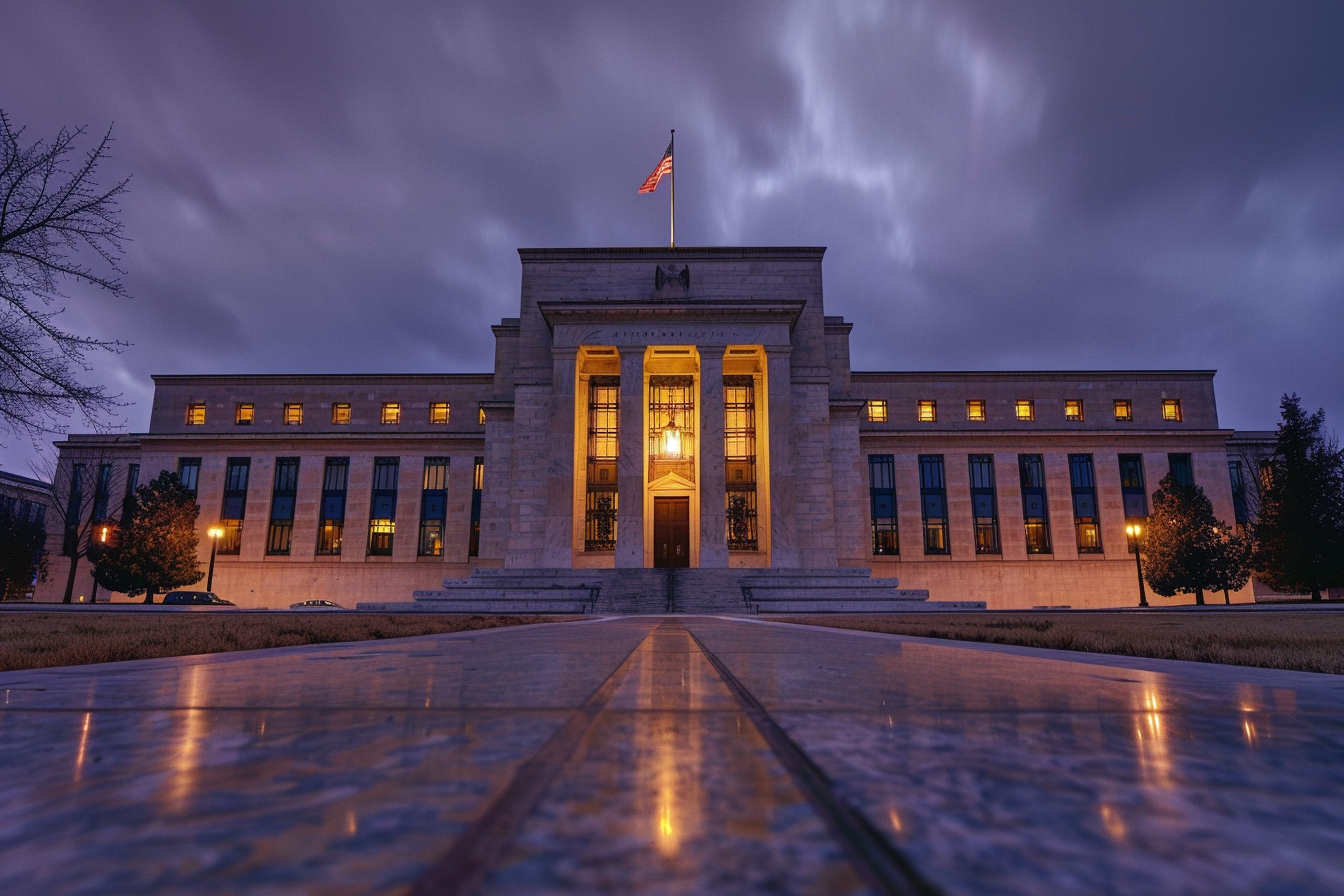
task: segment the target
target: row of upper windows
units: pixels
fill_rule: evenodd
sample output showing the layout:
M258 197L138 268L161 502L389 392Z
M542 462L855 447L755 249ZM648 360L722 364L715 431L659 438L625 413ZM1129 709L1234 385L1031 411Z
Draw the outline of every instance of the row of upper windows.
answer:
M302 425L304 418L304 404L299 402L288 402L283 404L281 420L284 425ZM451 407L448 402L430 402L428 424L435 425L448 425ZM385 402L381 404L380 423L386 425L399 425L402 418L402 405L398 402ZM187 404L185 419L186 426L204 426L206 419L206 404L201 401ZM347 425L351 423L351 403L336 402L331 404L331 423L335 425ZM255 419L255 404L235 403L235 425L252 425ZM478 423L482 425L486 422L484 407L478 407Z
M867 401L867 422L881 423L889 422L889 409L887 400L876 399ZM933 423L938 421L938 402L931 399L917 400L917 421L923 423ZM1063 404L1063 419L1067 422L1083 422L1085 418L1083 399L1064 399ZM1014 402L1014 415L1018 421L1029 422L1036 420L1036 403L1034 399L1019 399ZM972 422L987 422L986 401L982 399L970 399L965 402L966 420ZM1162 420L1169 422L1181 422L1183 418L1181 399L1162 399L1161 406ZM1128 422L1133 420L1133 402L1129 399L1113 399L1113 416L1116 421Z

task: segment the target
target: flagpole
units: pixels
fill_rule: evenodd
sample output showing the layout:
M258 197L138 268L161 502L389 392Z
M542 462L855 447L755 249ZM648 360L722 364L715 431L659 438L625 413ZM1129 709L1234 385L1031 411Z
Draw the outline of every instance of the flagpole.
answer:
M675 129L672 129L669 150L672 152L670 169L671 181L670 227L670 248L675 248L675 155L674 151Z

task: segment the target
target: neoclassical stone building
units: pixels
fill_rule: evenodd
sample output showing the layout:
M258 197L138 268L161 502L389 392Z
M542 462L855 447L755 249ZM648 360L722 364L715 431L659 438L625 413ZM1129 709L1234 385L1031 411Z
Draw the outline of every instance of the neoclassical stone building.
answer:
M1138 599L1125 522L1146 516L1151 493L1168 472L1201 484L1224 520L1239 516L1229 472L1229 432L1218 425L1211 371L933 372L851 371L848 321L824 313L821 248L522 249L520 315L495 325L495 370L489 374L158 376L149 432L118 437L73 436L59 445L65 477L117 498L98 505L112 518L126 489L167 469L178 471L199 497L203 557L209 554L208 527L220 528L214 590L243 605L276 606L315 596L345 603L398 600L489 568L537 576L574 569L599 582L608 570L698 568L698 583L784 570L895 578L940 600L980 600L992 607L1130 605ZM57 556L41 598L58 599L67 577ZM77 577L79 595L92 589L86 570Z

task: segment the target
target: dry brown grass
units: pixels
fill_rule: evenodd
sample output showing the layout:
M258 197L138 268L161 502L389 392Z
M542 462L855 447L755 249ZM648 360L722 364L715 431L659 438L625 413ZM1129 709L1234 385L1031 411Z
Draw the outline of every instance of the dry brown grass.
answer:
M414 616L325 613L297 614L151 613L68 612L0 612L0 671L4 671L315 644L408 637L552 621L549 617L483 616Z
M1162 659L1175 659L1300 671L1344 674L1344 612L1245 611L1221 613L982 613L932 616L928 614L826 617L792 617L782 621L926 637L1113 654Z

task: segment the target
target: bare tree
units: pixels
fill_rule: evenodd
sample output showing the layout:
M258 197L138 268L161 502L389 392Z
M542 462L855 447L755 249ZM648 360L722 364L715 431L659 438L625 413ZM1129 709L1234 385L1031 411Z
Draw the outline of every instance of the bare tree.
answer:
M126 453L116 450L119 439L114 436L108 442L96 443L67 452L57 461L47 461L44 467L33 471L53 483L53 499L48 527L52 542L51 556L68 558L69 564L63 598L64 603L72 603L80 560L97 557L101 549L116 540L125 503L125 494L132 483L128 481L129 469L122 462Z
M120 351L125 344L68 333L53 323L65 298L61 288L68 280L90 285L119 296L124 294L120 264L124 236L117 199L126 191L129 177L104 190L97 182L98 166L110 156L111 128L80 162L76 147L86 129L62 129L52 141L23 142L24 128L13 129L5 113L0 109L0 430L20 433L35 440L42 434L62 431L61 419L77 411L93 426L105 425L119 402L101 386L81 383L79 374L90 369L85 357L91 351ZM97 273L82 260L92 260L90 250L111 270L108 274Z

